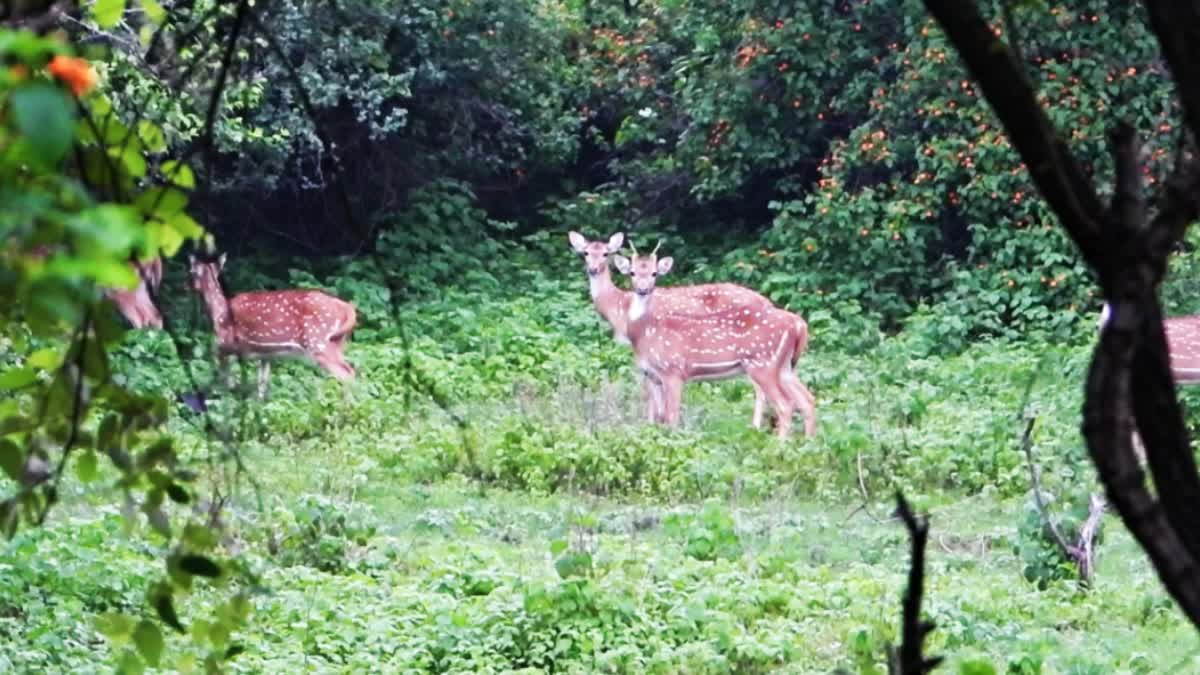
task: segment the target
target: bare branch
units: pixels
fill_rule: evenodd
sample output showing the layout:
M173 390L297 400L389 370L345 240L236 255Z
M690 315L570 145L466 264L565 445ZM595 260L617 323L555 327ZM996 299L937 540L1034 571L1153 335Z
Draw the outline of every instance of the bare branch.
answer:
M928 536L928 523L926 517L917 517L902 494L897 493L897 513L905 525L911 540L911 558L908 577L908 583L903 599L902 640L899 650L890 654L889 672L895 675L922 675L931 671L943 660L941 656L926 658L923 652L923 640L934 628L933 622L921 622L920 615L925 569L925 552Z

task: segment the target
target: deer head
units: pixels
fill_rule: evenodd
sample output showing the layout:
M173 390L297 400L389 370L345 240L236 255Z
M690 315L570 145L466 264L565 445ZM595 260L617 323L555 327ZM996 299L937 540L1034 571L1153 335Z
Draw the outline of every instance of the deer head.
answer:
M570 245L584 261L586 270L589 277L597 277L608 270L608 257L620 249L624 241L624 234L619 232L611 236L607 242L595 241L589 241L578 232L572 231L568 234Z

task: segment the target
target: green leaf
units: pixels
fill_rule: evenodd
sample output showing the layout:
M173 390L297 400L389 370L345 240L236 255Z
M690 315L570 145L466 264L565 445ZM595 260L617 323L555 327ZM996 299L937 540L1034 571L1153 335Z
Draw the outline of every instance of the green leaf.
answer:
M162 174L166 179L170 183L183 188L192 189L195 187L195 177L191 168L187 165L174 160L163 161L160 169Z
M96 618L94 624L97 631L113 642L120 643L126 640L132 635L135 624L133 619L127 615L118 613L106 613Z
M4 473L14 480L19 480L22 472L22 468L24 464L24 452L20 446L10 439L0 439L0 469L3 469Z
M61 356L57 350L53 348L43 348L32 353L28 358L26 362L30 366L44 370L51 370L55 369L61 365Z
M207 557L193 554L181 556L180 562L180 568L191 575L213 578L220 576L221 570L217 564Z
M141 675L145 672L145 668L141 659L139 659L137 654L130 650L125 652L117 666L117 673L120 675Z
M31 367L23 368L12 368L0 373L0 390L10 390L24 388L36 381L37 377L37 370Z
M138 135L144 145L146 150L153 153L166 152L167 146L164 135L160 127L146 120L140 120L137 125Z
M147 189L135 198L134 203L143 214L166 221L172 216L182 211L189 201L186 194L177 188L160 186Z
M57 87L48 83L38 82L17 89L10 98L11 111L18 130L28 140L37 160L47 167L56 166L68 150L74 137L74 124L75 112L72 100L67 94Z
M164 8L159 3L154 0L140 0L143 11L148 19L156 25L161 25L166 15Z
M92 8L93 19L100 28L110 28L116 25L120 20L126 8L126 0L96 0Z
M147 169L147 163L141 149L137 148L132 144L125 148L115 147L109 149L109 156L116 158L119 151L119 158L127 173L134 178L141 178L145 176Z
M142 620L134 631L133 639L139 653L148 664L155 667L159 665L165 645L162 634L157 625L148 620Z
M97 455L93 450L88 450L79 455L75 463L75 471L81 482L88 483L95 481L99 477L98 468L98 460Z

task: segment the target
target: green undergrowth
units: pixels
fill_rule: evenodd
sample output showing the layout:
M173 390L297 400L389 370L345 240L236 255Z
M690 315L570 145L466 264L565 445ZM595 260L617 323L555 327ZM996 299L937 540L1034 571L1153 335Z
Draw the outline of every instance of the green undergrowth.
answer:
M1088 346L981 342L953 355L931 350L925 330L870 338L870 348L842 351L828 316L797 370L818 398L819 436L782 440L749 427L754 395L743 381L688 385L682 427L672 430L647 425L629 348L614 343L577 285L549 283L535 296L497 294L470 302L460 293L405 306L403 330L380 327L356 336L346 351L360 378L346 387L301 363L276 365L268 403L244 403L231 395L210 395L208 420L178 404L169 422L186 458L201 459L205 423L232 430L245 471L203 478L229 493L222 546L259 578L248 623L235 637L205 635L212 644L239 651L234 672L378 672L881 673L886 645L895 641L909 548L902 527L887 518L898 489L933 515L926 611L938 624L928 647L950 658L949 672L1080 673L1189 671L1198 666L1194 633L1173 609L1137 546L1109 519L1094 588L1084 592L1036 540L1038 527L1029 525L1029 482L1019 438L1029 416L1037 417L1032 441L1046 490L1067 504L1097 490L1077 431ZM23 531L0 554L0 671L91 672L101 656L132 648L103 621L112 613L144 614L144 588L162 555L155 535L128 537L118 510L106 479L72 491L46 528ZM137 387L184 393L193 385L165 335L131 334L117 359L121 376ZM198 588L182 622L202 632L222 624L219 586ZM188 671L198 657L183 640L168 634L163 666ZM198 339L184 341L186 366L202 388L213 376Z

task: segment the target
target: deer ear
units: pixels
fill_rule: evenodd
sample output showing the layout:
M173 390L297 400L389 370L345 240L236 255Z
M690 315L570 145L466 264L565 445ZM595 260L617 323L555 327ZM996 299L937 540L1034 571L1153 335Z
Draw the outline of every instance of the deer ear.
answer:
M223 253L218 257L218 269L223 270L227 259L227 254Z
M629 259L621 255L615 255L612 260L619 272L626 275L630 274L631 270L631 263Z
M587 245L587 240L579 233L575 231L569 231L568 236L570 244L574 250L582 254Z
M610 254L619 251L624 242L624 234L619 232L610 237L607 244L607 247Z
M659 259L657 262L657 275L665 275L673 268L673 258L669 256Z
M189 266L194 266L196 262L196 260L195 255L191 254L189 254L188 258L189 262Z

